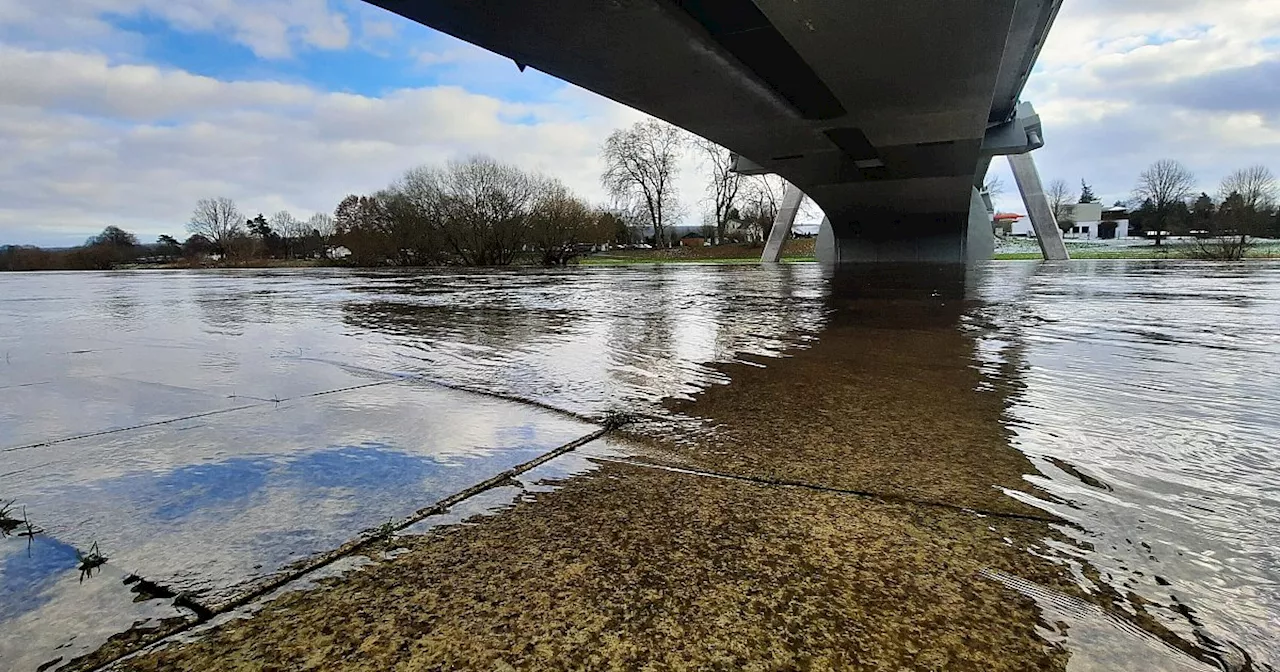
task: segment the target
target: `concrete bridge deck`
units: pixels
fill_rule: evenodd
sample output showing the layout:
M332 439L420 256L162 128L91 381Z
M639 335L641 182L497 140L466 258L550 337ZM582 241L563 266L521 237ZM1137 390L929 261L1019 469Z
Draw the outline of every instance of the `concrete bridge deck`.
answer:
M988 253L989 236L966 237L975 194L993 154L1024 152L1039 146L1020 124L1007 128L1017 115L1019 97L1062 0L990 0L974 3L933 0L888 3L865 0L497 0L371 0L382 7L665 120L714 141L798 186L828 214L841 260L958 261Z

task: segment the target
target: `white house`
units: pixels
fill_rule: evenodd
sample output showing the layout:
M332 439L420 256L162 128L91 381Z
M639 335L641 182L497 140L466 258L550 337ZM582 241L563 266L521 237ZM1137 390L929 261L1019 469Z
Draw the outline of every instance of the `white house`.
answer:
M1121 207L1105 208L1099 203L1073 205L1070 217L1071 227L1064 230L1064 238L1085 240L1114 239L1129 238L1129 222L1125 208Z
M1129 237L1129 224L1124 207L1103 208L1101 204L1092 203L1071 205L1069 216L1071 227L1064 229L1064 239L1075 240L1123 239ZM1012 222L1011 236L1035 237L1029 218L1025 217Z

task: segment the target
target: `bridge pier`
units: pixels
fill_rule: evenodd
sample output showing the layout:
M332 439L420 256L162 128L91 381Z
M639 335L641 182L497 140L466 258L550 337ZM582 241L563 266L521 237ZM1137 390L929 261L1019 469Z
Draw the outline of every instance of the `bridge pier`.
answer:
M1009 154L1007 158L1023 200L1045 260L1054 261L1064 261L1070 259L1062 234L1043 188L1042 182L1033 158L1030 152L1019 154Z
M797 187L788 183L783 200L773 224L761 259L762 263L776 263L781 260L783 248L790 235L797 214L805 194Z
M846 223L842 226L833 224L830 218L824 219L816 246L816 256L822 263L913 262L944 264L970 264L990 260L994 251L994 235L992 215L980 193L975 187L971 192L969 212L921 214L869 212L862 216L837 218Z

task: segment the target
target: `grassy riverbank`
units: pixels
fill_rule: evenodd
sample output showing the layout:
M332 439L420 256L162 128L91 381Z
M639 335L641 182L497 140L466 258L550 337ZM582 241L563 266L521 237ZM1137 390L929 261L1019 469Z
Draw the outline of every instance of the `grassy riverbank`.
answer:
M1184 260L1193 258L1194 246L1184 241L1172 241L1160 246L1144 241L1127 242L1067 241L1066 246L1073 260L1098 259L1127 259L1148 260L1157 259ZM1043 258L1036 241L1027 239L999 241L994 260L1038 260ZM1247 254L1247 258L1266 259L1280 259L1280 241L1264 240L1258 242Z
M762 248L758 246L725 245L712 247L641 250L619 250L596 254L582 258L579 263L585 266L614 266L618 265L678 263L758 264ZM1158 247L1146 242L1123 244L1069 241L1066 246L1074 260L1101 259L1155 259L1184 260L1193 258L1191 245L1183 242L1172 242ZM1034 260L1043 259L1035 240L1009 240L1000 242L992 259L999 261ZM783 254L783 262L814 262L814 239L789 240ZM1246 256L1252 259L1280 259L1280 241L1260 241Z
M691 247L678 247L666 249L614 250L583 257L579 264L586 266L606 266L636 264L686 263L751 264L760 262L763 246L755 245L728 244L717 246ZM783 251L783 261L790 262L814 261L815 238L788 240Z
M218 261L204 260L196 261L183 259L170 262L149 264L136 263L116 265L112 270L137 270L154 269L165 270L188 269L262 269L285 268L318 268L343 267L341 263L332 260L316 259L278 259L260 258L254 259L231 261Z

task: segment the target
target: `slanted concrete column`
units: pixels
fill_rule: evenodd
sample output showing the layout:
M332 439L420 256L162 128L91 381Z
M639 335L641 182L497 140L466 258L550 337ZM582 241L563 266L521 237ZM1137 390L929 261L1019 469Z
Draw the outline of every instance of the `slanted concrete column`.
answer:
M1007 157L1045 259L1052 261L1069 260L1069 256L1059 228L1046 195L1036 166L1030 152L1019 154L1011 154Z
M781 260L783 247L790 234L796 216L804 196L803 192L793 185L788 184L782 203L771 229L761 260L765 263L775 263Z

